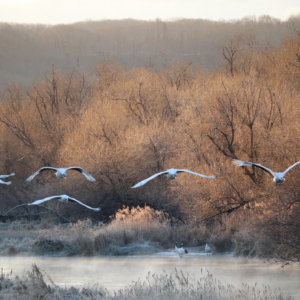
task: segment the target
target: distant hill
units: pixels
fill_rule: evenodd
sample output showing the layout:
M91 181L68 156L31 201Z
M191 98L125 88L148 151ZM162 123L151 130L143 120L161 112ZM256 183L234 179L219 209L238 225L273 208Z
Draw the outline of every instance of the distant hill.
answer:
M251 41L255 40L255 44L261 51L278 45L286 38L291 35L295 35L300 27L300 17L292 17L287 21L283 22L268 16L263 16L257 19L251 17L229 22L222 21L218 22L200 19L180 19L166 22L158 19L154 21L141 21L129 19L119 20L107 20L82 22L66 25L29 25L0 23L0 87L4 87L8 83L30 84L46 72L53 69L69 72L77 68L87 69L104 60L111 60L131 68L145 66L156 68L160 68L171 63L182 61L190 61L195 65L207 68L213 68L218 65L222 54L221 48L231 40L244 38L243 43L251 46Z

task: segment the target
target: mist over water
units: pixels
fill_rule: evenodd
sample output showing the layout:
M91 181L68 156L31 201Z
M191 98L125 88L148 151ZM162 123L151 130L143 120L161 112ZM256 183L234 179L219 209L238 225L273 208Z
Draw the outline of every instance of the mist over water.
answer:
M158 255L144 256L108 257L75 258L7 257L0 257L0 266L6 274L12 270L14 275L21 275L26 271L30 270L33 263L37 264L38 267L49 276L55 284L64 287L78 287L99 285L111 291L121 289L138 280L144 281L149 273L159 275L163 273L174 274L176 269L193 278L197 279L204 276L209 272L216 279L220 280L222 284L231 284L237 288L241 287L242 283L247 284L251 287L257 284L258 288L262 289L263 285L269 286L273 289L280 288L284 295L291 295L296 299L300 299L300 266L289 266L282 268L280 264L265 263L257 259L239 258L229 256L211 256L195 254L191 254L181 259L173 253L163 253ZM51 284L50 280L45 275L45 281Z

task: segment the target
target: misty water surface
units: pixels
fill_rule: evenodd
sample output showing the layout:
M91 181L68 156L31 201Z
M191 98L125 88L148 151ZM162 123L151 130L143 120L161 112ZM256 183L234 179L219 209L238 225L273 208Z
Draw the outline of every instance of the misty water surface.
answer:
M224 256L210 256L198 254L192 254L180 259L175 253L162 253L157 255L147 256L103 257L79 258L15 257L0 257L0 266L5 273L13 270L13 274L20 275L25 271L31 270L31 265L34 263L44 272L49 275L55 284L62 286L73 286L77 287L99 285L111 290L118 290L139 279L143 281L150 272L158 275L163 273L174 274L176 269L181 270L192 277L198 278L204 276L209 272L223 284L227 283L232 284L238 289L243 282L253 287L257 282L259 289L263 289L262 285L268 285L272 288L279 288L283 291L285 295L290 295L300 300L300 266L289 266L282 268L280 264L277 265L264 262L256 259L236 258L228 255ZM50 282L45 275L46 282Z

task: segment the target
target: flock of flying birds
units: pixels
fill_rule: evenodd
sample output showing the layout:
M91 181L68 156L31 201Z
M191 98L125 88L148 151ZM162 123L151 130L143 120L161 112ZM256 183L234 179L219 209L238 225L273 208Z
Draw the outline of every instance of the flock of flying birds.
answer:
M26 181L31 181L34 177L43 172L47 170L50 170L55 172L56 177L61 178L65 178L68 170L74 170L79 172L84 175L87 179L92 182L97 181L94 177L82 168L77 166L75 167L63 168L45 167L41 168L26 179ZM254 166L260 168L273 176L273 180L276 184L285 182L285 176L287 172L300 163L300 160L288 168L283 172L274 172L270 169L266 167L259 164L240 160L234 159L233 162L236 166ZM151 180L163 174L167 174L169 179L174 179L178 177L178 173L182 172L186 172L195 175L206 178L213 179L217 177L215 175L209 176L183 169L171 169L157 173L148 178L143 180L131 187L136 188L144 185ZM78 200L67 195L59 195L48 197L27 204L30 205L39 205L49 200L56 199L63 203L67 203L68 201L75 202L95 211L100 211L100 208L93 208L83 203ZM16 174L13 173L9 175L0 175L0 178L7 178ZM6 182L0 179L0 183L8 185L11 184L11 181ZM175 248L177 252L178 248L176 244Z
M94 177L82 168L77 166L75 167L64 168L44 167L40 169L27 178L26 181L31 181L34 177L43 172L47 170L50 170L55 172L56 177L61 178L66 178L68 170L74 170L79 172L85 176L89 181L94 182L97 180ZM286 173L290 171L294 167L300 163L300 160L288 168L283 172L274 172L270 169L266 167L259 164L240 160L234 159L233 162L236 166L254 166L260 168L273 176L273 180L276 184L280 184L284 182ZM215 175L209 176L193 172L188 170L182 169L171 169L157 173L148 178L141 181L133 186L131 188L136 188L144 185L151 180L165 173L169 179L174 179L178 177L178 173L185 172L205 178L215 179L216 177ZM62 203L66 203L70 201L75 202L86 207L87 208L96 211L100 211L100 208L93 208L83 203L78 200L67 195L60 195L48 197L27 204L30 205L39 205L45 202L53 199L57 199ZM175 251L181 256L189 252L184 248L182 243L179 248L176 241L175 246ZM0 175L0 178L7 178L15 175L15 173L11 173L10 175ZM212 250L206 243L205 248L205 252L208 253ZM4 184L8 185L11 184L11 181L6 182L0 179L0 184Z

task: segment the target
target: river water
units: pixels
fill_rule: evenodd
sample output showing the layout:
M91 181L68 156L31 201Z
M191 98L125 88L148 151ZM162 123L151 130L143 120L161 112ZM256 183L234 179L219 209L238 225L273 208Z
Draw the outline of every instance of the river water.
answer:
M175 269L180 270L196 279L205 276L207 272L211 273L213 277L220 280L222 284L228 283L234 285L238 289L243 283L253 286L257 283L261 290L263 284L272 288L280 288L284 295L291 295L296 299L300 299L300 265L285 266L283 269L280 264L273 264L256 259L238 258L227 255L220 256L200 254L190 254L182 258L171 252L167 252L149 256L95 257L67 257L54 258L46 257L0 257L0 266L6 274L12 270L14 275L21 275L26 271L30 270L33 263L37 265L41 271L49 275L55 284L68 287L72 286L79 287L88 286L90 287L97 284L110 290L118 290L140 279L143 281L150 272L158 275L164 272L171 274L175 273ZM50 283L46 275L45 280Z

